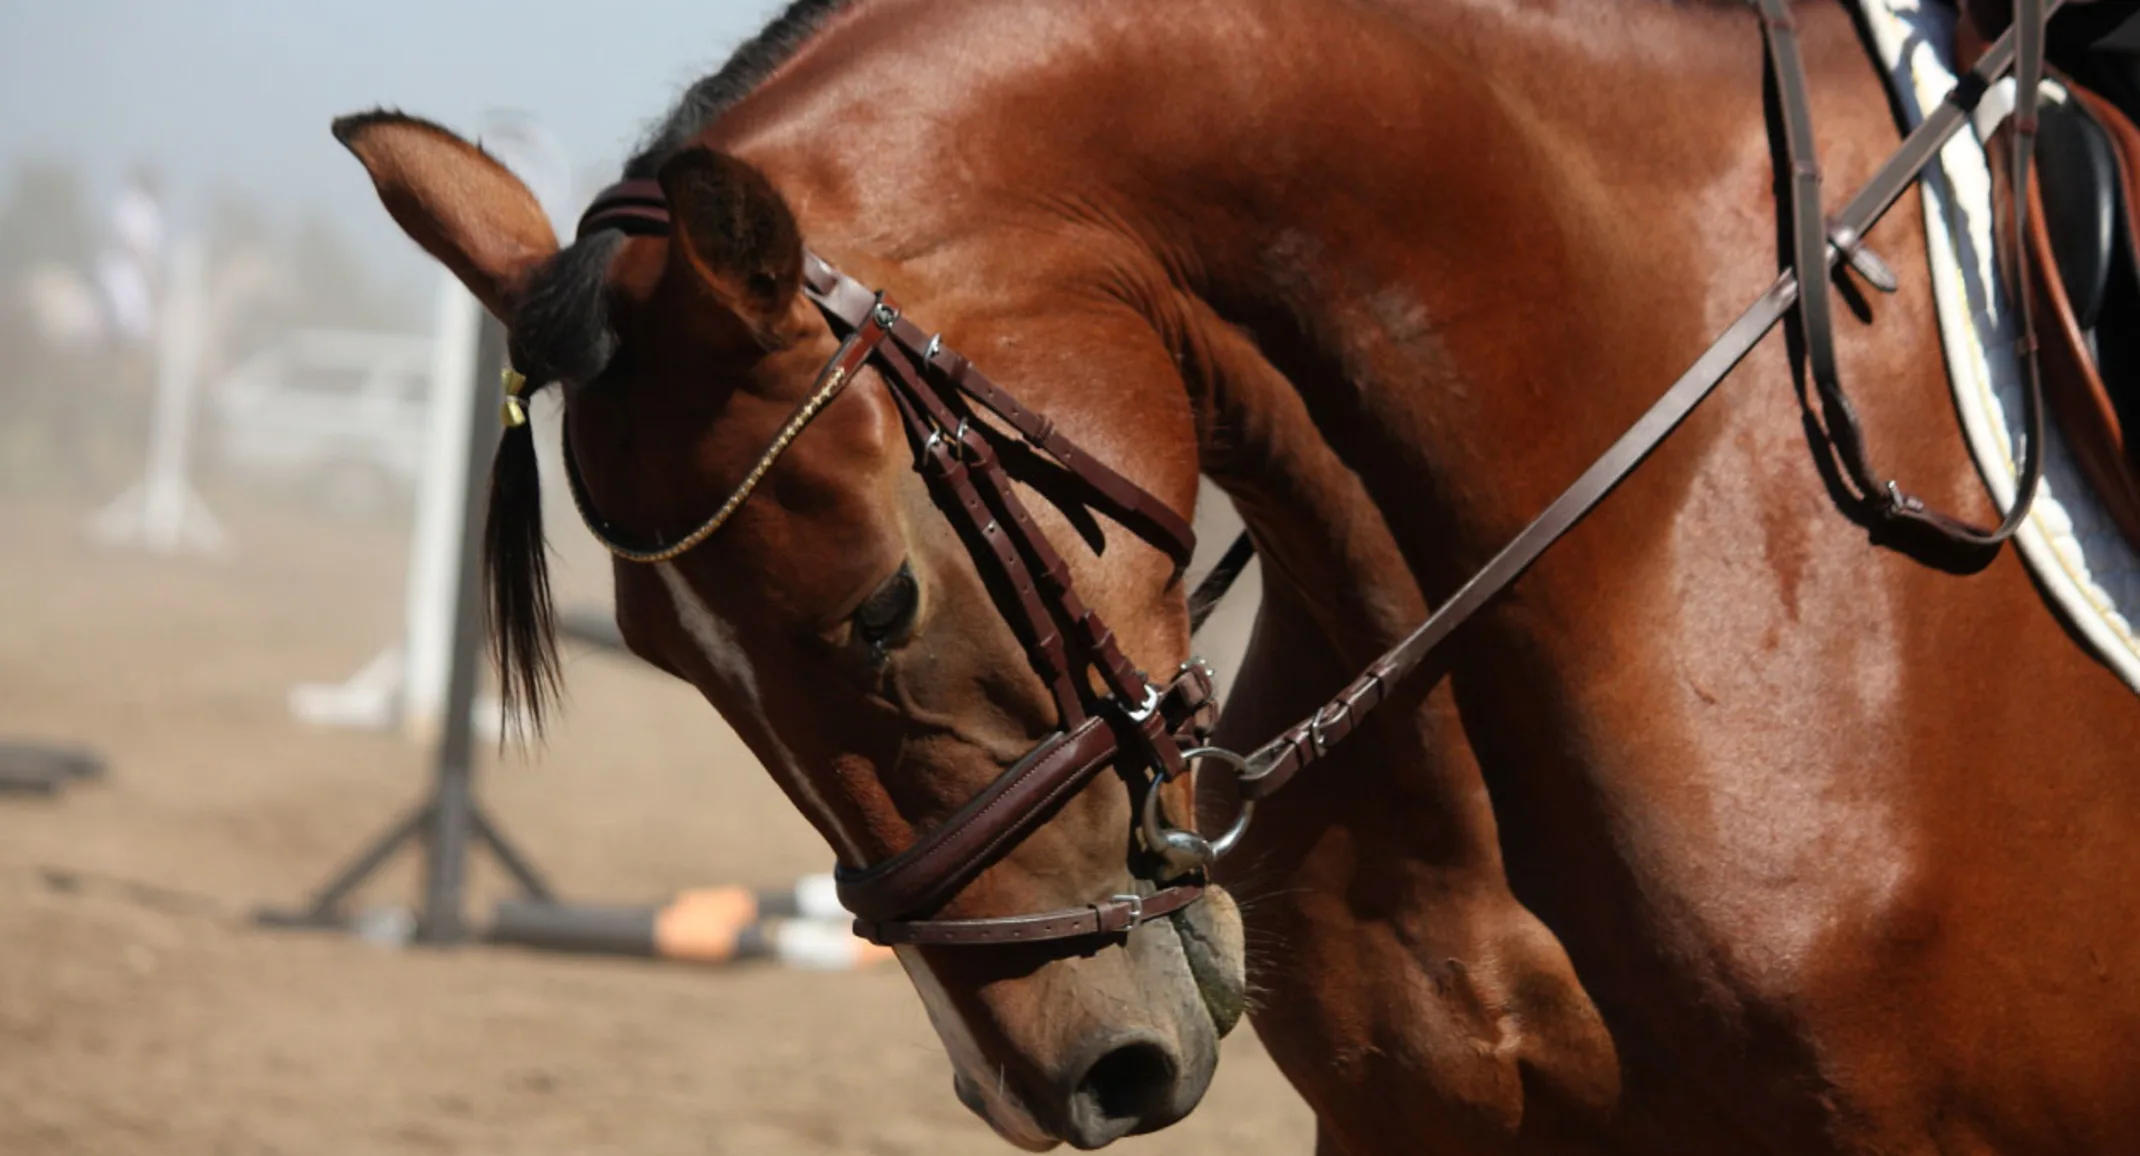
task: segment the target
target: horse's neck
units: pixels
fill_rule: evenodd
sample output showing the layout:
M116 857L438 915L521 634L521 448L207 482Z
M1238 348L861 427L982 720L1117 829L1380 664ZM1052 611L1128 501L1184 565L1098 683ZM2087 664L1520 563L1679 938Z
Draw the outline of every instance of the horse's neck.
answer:
M1270 541L1304 527L1324 559L1296 573L1360 573L1360 547L1322 532L1359 491L1349 479L1308 480L1333 469L1367 478L1402 539L1434 550L1408 559L1436 588L1455 581L1541 506L1597 446L1589 435L1632 416L1628 400L1676 372L1656 340L1628 340L1629 294L1655 305L1640 337L1677 322L1675 357L1718 321L1677 300L1659 270L1700 266L1703 222L1678 219L1684 185L1711 179L1726 199L1765 193L1770 171L1760 116L1757 33L1744 14L1626 0L1567 0L1542 6L1487 0L1421 4L1093 0L876 2L855 7L718 127L715 141L781 169L815 240L866 279L880 274L914 300L974 293L975 269L1010 268L1047 288L1031 291L1035 309L1063 289L1112 291L1126 278L1181 362L1213 369L1189 388L1215 415L1202 456ZM1098 242L1041 253L1034 242L1071 230ZM1003 312L1017 279L989 278L990 308ZM1581 437L1540 437L1541 416ZM1382 594L1385 620L1410 610ZM1079 399L1041 399L1074 411Z
M1191 80L1169 89L1165 113L1137 132L1168 166L1139 193L1152 248L1186 290L1193 343L1225 347L1234 328L1254 334L1207 389L1219 437L1203 446L1207 468L1245 503L1266 540L1307 534L1340 574L1363 575L1362 542L1329 540L1357 484L1312 479L1335 464L1365 480L1431 594L1445 594L1575 475L1609 426L1624 425L1721 321L1678 299L1702 292L1715 247L1681 213L1686 185L1710 183L1727 198L1764 197L1771 172L1761 119L1756 34L1741 13L1577 0L1542 8L1484 1L1442 5L1253 6L1259 27L1150 50ZM1749 298L1774 266L1758 260L1746 270ZM1385 592L1371 600L1389 617L1408 607ZM1273 509L1272 493L1291 498L1290 517ZM1657 59L1694 61L1672 72L1656 68ZM1256 75L1253 90L1221 78ZM1291 569L1315 581L1304 559Z

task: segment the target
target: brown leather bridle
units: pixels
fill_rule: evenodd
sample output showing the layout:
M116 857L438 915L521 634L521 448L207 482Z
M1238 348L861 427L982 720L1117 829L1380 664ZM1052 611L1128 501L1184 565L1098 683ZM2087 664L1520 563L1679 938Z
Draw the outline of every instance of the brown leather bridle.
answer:
M1120 932L1180 910L1202 896L1204 870L1240 831L1213 842L1166 823L1159 788L1211 752L1206 745L1216 714L1210 670L1190 661L1162 684L1130 662L1102 617L1079 597L1066 564L1019 498L976 403L1031 448L1059 464L1080 499L1149 541L1185 569L1195 548L1192 528L1173 509L1096 458L909 319L886 294L871 291L814 254L806 254L802 289L843 339L836 352L768 449L706 523L670 543L630 543L592 508L568 437L563 458L572 495L591 531L617 556L648 564L672 559L706 539L731 516L795 436L867 366L875 366L901 416L916 462L940 508L962 536L1054 703L1060 728L939 826L886 862L837 871L840 899L857 917L856 932L880 944L963 944L1035 942ZM937 910L1101 772L1114 766L1149 768L1139 822L1146 849L1165 876L1152 894L1121 894L1083 907L1016 916L952 920L909 918ZM579 231L666 232L670 221L660 185L640 179L606 189L583 217Z
M1001 436L971 408L977 403L1025 443L1065 468L1080 497L1187 566L1195 539L1186 522L1163 502L1099 461L902 314L895 303L807 253L802 288L843 339L839 349L774 442L706 523L675 541L650 545L625 543L588 501L568 436L563 452L573 497L591 531L617 556L642 563L671 559L703 541L733 514L786 447L865 365L875 365L902 417L916 461L937 503L964 539L1057 708L1060 728L942 824L887 861L838 871L840 899L856 916L855 933L882 944L970 945L1037 942L1119 933L1187 907L1203 895L1206 868L1240 839L1255 805L1351 733L1390 690L1627 476L1794 306L1798 308L1831 443L1864 500L1886 521L1916 525L1956 545L1995 548L2019 527L2040 480L2042 427L2025 279L2019 304L2028 381L2024 464L2013 505L1997 528L1981 529L1934 512L1874 471L1836 373L1825 293L1802 293L1802 277L1825 281L1839 262L1885 291L1894 280L1860 240L1928 165L2010 63L2017 66L2013 173L2024 183L2034 130L2035 82L2043 70L2044 23L2064 0L2015 0L2016 21L1831 223L1822 220L1805 80L1786 0L1753 0L1763 19L1791 172L1784 202L1794 241L1788 267L1655 404L1557 499L1416 630L1316 712L1245 757L1207 745L1216 716L1210 671L1194 659L1161 684L1130 663L1100 616L1076 595L1066 564L1023 506L991 440ZM1133 767L1146 778L1139 826L1145 849L1164 874L1150 895L1118 895L1083 907L989 918L928 918L1053 814L1057 806L1109 767ZM1205 759L1223 763L1239 780L1242 809L1229 831L1214 841L1167 823L1159 789ZM665 234L671 223L659 184L635 179L604 190L580 221L580 236L603 230ZM2026 199L2016 197L2010 224L2020 238Z

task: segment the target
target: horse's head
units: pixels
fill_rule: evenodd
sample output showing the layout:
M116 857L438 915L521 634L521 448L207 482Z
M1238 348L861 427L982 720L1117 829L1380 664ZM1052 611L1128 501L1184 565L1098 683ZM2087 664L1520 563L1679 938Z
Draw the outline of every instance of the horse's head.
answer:
M1190 809L1186 774L1147 788L1199 734L1197 677L1173 677L1188 648L1179 545L1164 531L1194 499L1197 470L1186 412L1138 420L1134 404L1179 381L1175 363L1152 343L1109 341L1074 304L1042 311L880 259L867 267L1007 384L1048 407L1102 458L1138 467L1127 505L1092 486L1093 466L1052 460L1004 419L947 384L909 333L873 330L869 296L843 320L855 286L810 261L796 216L769 180L744 162L700 147L679 152L607 228L561 251L533 196L482 151L422 121L379 115L343 120L336 131L367 166L393 216L512 329L515 361L535 383L563 383L567 449L583 514L614 549L617 620L634 652L700 689L838 853L853 904L898 951L955 1063L959 1096L1010 1139L1035 1148L1060 1138L1087 1147L1178 1120L1199 1100L1244 999L1239 915L1215 888L1196 903L1197 848L1166 847ZM500 451L490 525L493 609L509 690L538 713L552 671L532 452L518 430ZM1059 552L1071 591L1057 591L1038 552ZM1003 495L1032 514L1030 531L1007 530ZM1066 606L1099 611L1089 624L1064 620ZM1144 820L1147 789L1159 792L1156 821ZM1054 924L1003 922L1039 912Z

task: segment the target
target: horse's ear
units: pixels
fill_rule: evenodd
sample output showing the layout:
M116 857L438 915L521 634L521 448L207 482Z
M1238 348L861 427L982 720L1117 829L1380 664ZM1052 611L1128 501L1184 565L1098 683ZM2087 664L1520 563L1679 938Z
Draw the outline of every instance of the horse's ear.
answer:
M765 176L739 159L705 148L687 148L667 160L658 176L670 206L676 247L697 281L766 342L788 312L801 284L803 249L799 227L786 202Z
M396 113L378 111L337 118L333 134L365 165L390 215L414 241L451 270L492 313L510 325L517 301L531 273L558 250L555 233L538 200L516 176L483 150L438 125Z

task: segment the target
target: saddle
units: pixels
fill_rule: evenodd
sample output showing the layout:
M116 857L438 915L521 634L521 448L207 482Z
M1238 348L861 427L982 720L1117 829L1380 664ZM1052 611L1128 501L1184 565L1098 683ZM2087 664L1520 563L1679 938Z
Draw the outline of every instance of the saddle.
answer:
M2101 4L2070 8L2052 20L2049 46L2054 75L2069 98L2042 102L2031 186L2027 266L2039 312L2040 365L2046 401L2083 473L2130 544L2140 550L2140 132L2132 118L2140 113L2140 15L2124 5ZM1971 21L1963 21L1957 55L1968 60L1982 42Z

